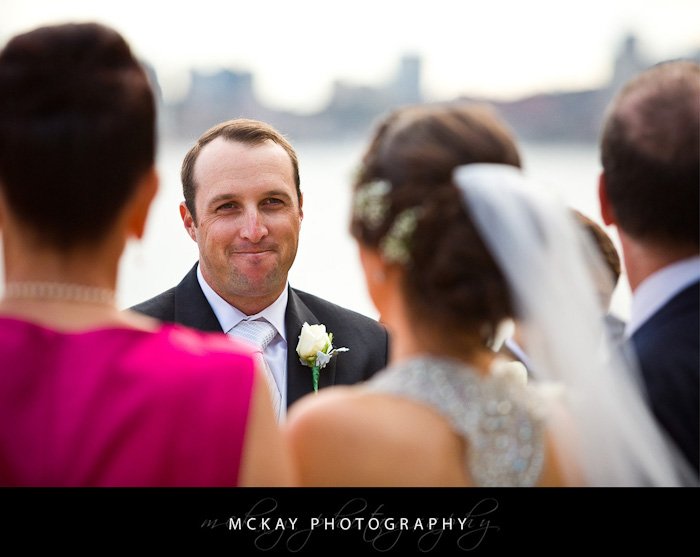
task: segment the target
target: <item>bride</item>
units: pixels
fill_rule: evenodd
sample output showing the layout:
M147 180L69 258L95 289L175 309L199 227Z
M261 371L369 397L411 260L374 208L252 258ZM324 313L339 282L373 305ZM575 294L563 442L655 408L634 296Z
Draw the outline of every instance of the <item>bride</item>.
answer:
M521 174L519 153L509 130L487 107L458 103L404 107L390 114L377 129L367 149L355 183L351 232L357 241L369 293L391 335L390 366L363 385L337 387L307 396L291 408L285 430L305 486L473 486L586 485L593 486L680 485L687 481L683 462L658 428L646 406L631 362L606 339L602 309L596 295L596 283L610 279L594 247L588 244L567 209L546 197ZM490 348L502 325L517 320L530 363L529 378L518 364L504 361Z

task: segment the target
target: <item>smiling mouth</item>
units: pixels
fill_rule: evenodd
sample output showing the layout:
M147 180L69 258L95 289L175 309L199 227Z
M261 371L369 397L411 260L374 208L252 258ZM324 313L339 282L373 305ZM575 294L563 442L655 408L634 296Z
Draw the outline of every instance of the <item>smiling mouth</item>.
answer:
M274 250L267 249L265 250L238 250L233 252L234 255L259 255L267 253L270 253Z

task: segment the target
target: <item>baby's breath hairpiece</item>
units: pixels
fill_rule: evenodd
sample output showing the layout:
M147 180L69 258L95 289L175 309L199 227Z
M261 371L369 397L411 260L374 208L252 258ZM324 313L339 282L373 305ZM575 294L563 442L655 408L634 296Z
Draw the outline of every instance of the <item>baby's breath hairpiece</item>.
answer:
M412 237L417 225L417 221L420 215L420 209L416 207L412 207L403 211L397 215L391 227L380 243L380 250L385 260L389 263L395 263L403 265L407 264L411 260L410 246Z
M356 218L360 219L369 229L376 230L382 224L389 207L389 202L387 195L391 189L391 183L385 180L375 180L361 186L355 194L353 206L353 212Z
M411 260L410 247L411 238L416 228L420 208L413 207L402 211L397 215L389 229L380 242L379 247L382 256L389 263L406 264ZM355 194L353 209L354 217L362 221L370 230L376 230L383 224L390 205L388 195L392 187L390 182L386 180L376 180L362 185Z

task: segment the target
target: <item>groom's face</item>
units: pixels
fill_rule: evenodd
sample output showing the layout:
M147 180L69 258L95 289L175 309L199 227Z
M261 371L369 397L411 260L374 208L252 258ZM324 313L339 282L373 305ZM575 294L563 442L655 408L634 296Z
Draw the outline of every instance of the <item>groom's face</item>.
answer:
M246 314L256 313L271 304L279 296L286 285L288 272L296 256L301 222L303 215L295 184L292 163L285 149L270 140L258 145L248 145L219 137L204 147L198 157L194 169L196 223L185 206L181 206L183 221L190 235L198 244L201 270L206 281L221 297Z

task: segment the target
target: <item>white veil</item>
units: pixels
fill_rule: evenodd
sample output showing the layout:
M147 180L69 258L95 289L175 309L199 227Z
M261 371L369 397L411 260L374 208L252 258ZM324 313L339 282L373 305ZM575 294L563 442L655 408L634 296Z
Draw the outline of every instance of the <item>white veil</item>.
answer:
M472 164L455 168L454 179L462 194L465 206L486 245L506 278L519 319L524 348L530 360L533 383L553 382L562 385L565 415L570 423L565 427L553 423L554 445L561 463L574 462L574 467L563 466L567 482L592 486L677 486L692 482L679 453L662 432L648 409L636 368L609 339L604 326L603 311L595 287L596 281L609 279L600 257L592 243L584 235L564 205L546 196L515 167L496 164Z

